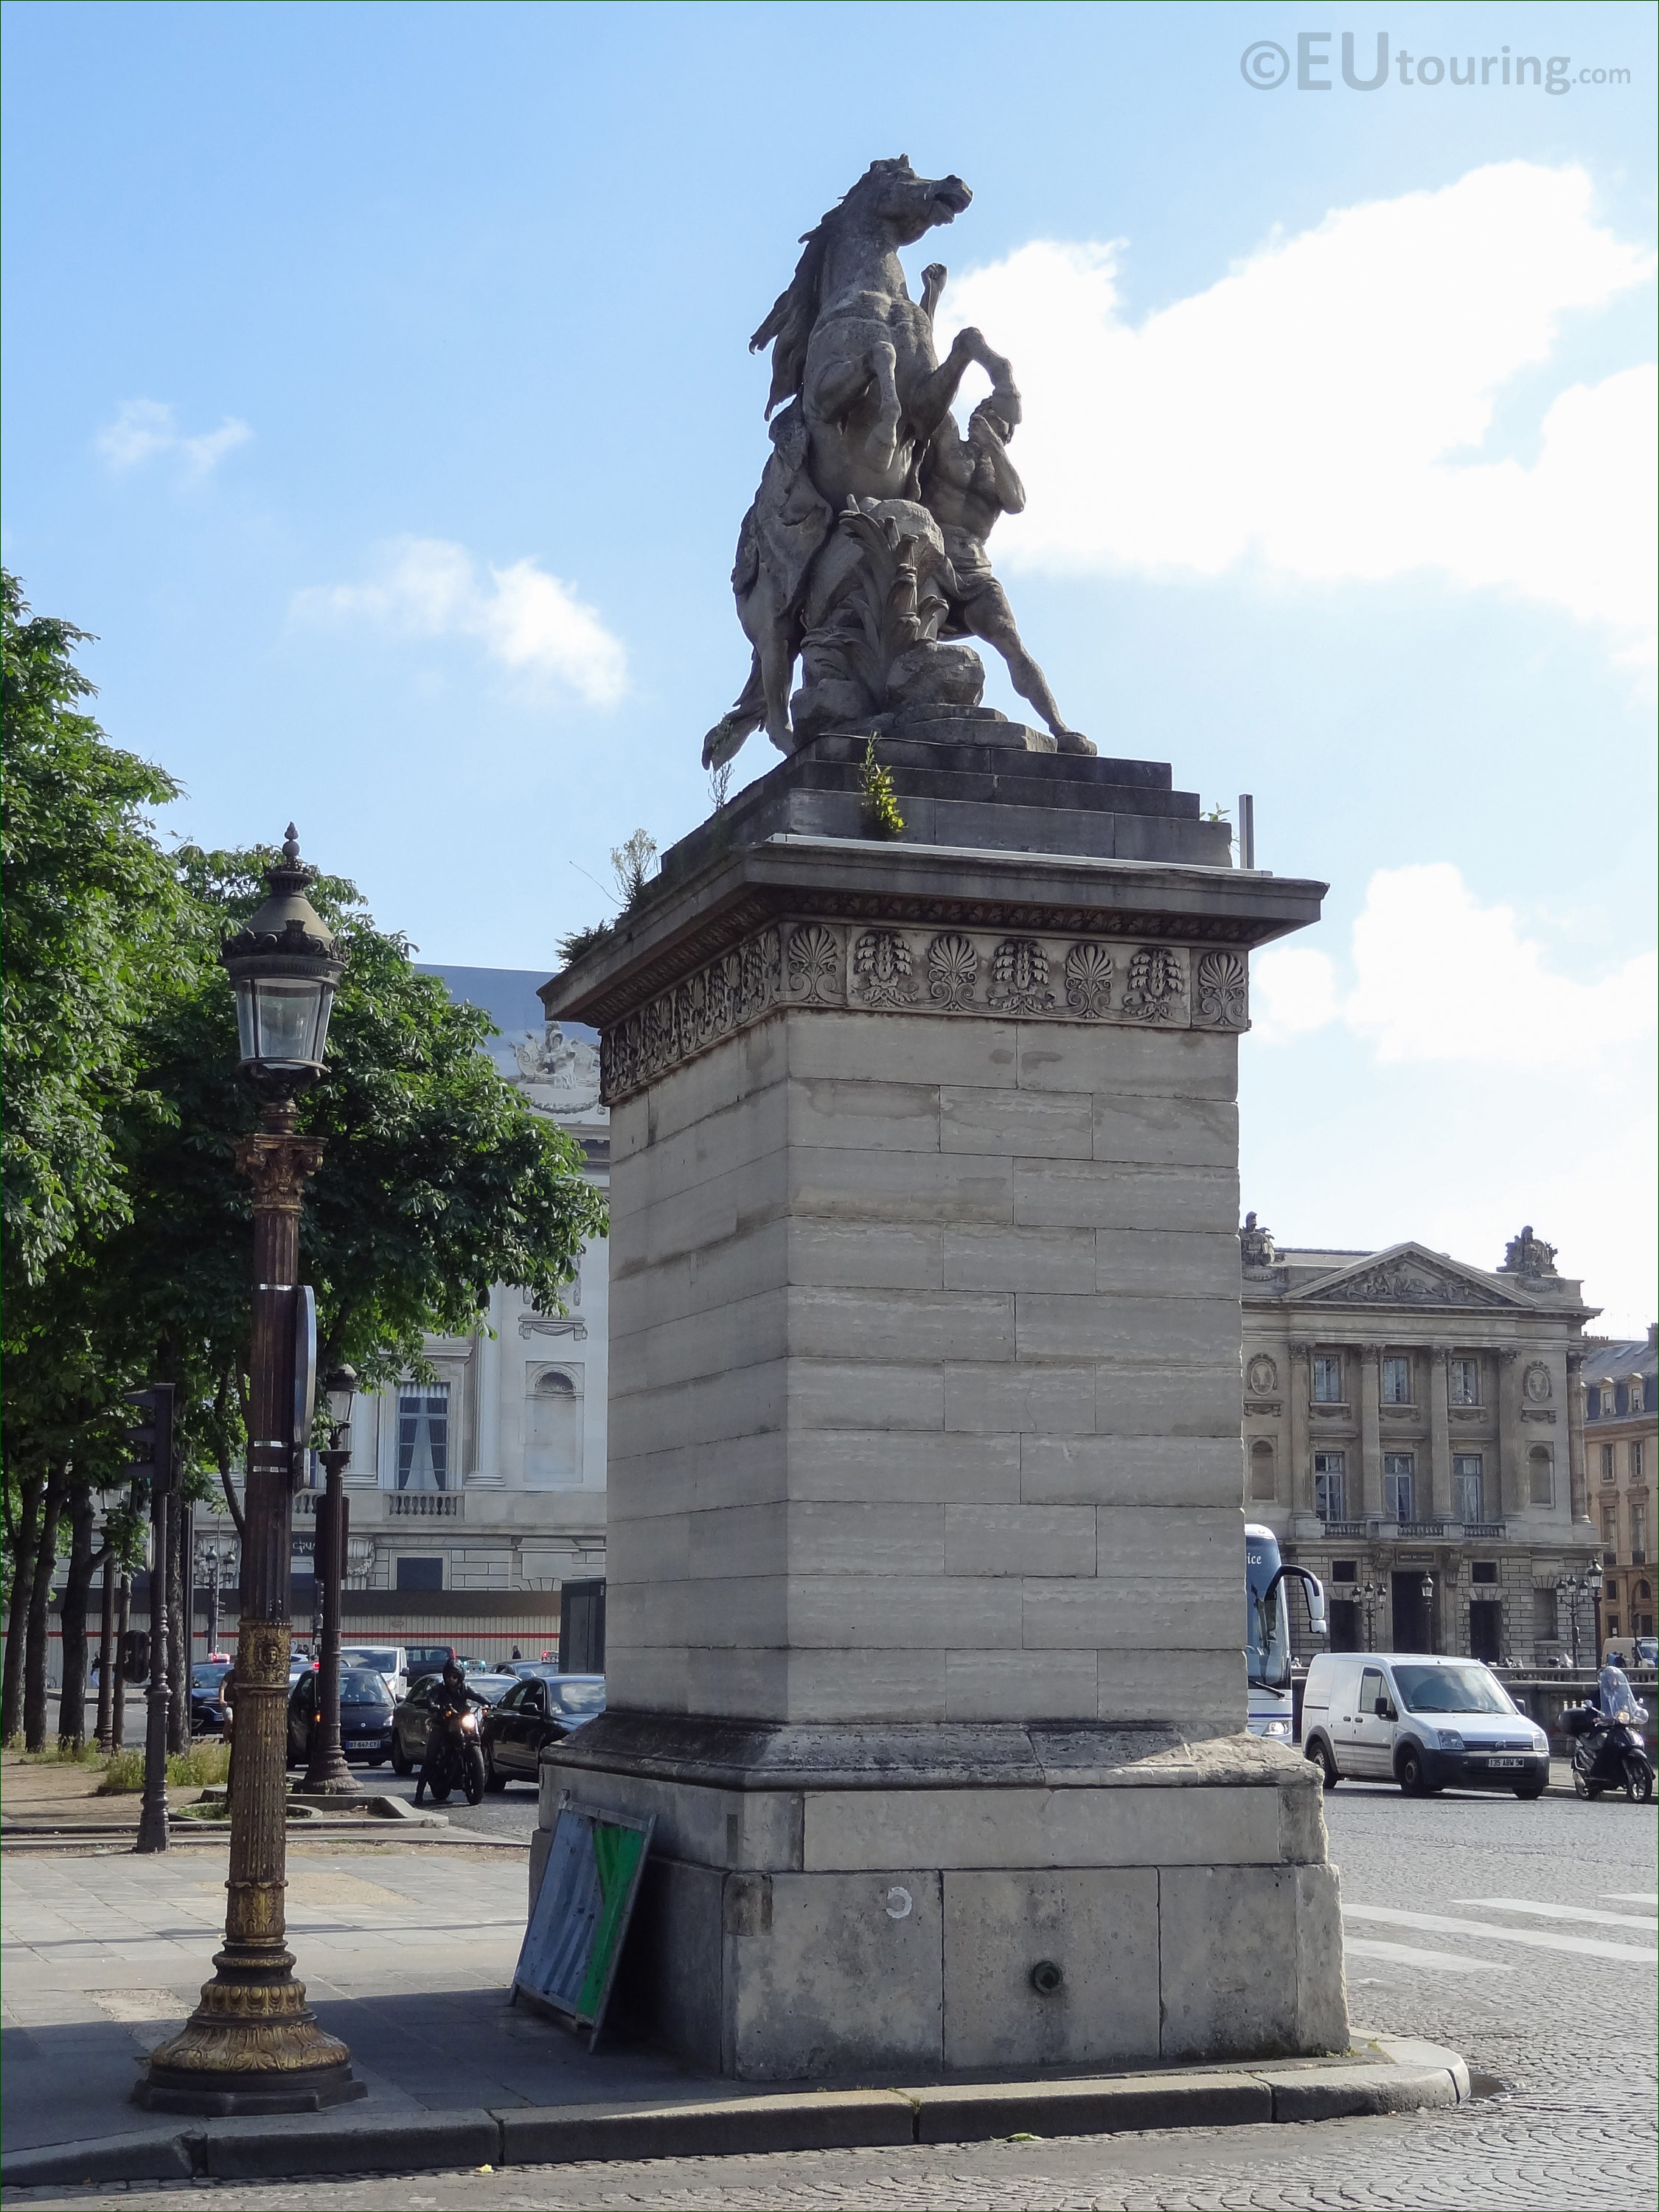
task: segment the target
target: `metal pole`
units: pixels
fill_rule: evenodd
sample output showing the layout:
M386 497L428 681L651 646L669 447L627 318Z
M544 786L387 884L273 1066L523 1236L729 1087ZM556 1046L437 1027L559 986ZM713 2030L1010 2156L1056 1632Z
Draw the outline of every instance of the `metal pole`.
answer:
M1238 798L1238 828L1239 866L1242 870L1254 870L1255 866L1255 847L1253 795L1241 793Z
M220 1604L220 1559L217 1534L211 1539L212 1548L208 1565L208 1592L207 1656L210 1659L219 1647Z
M146 1854L166 1850L168 1847L167 1780L170 1706L167 1594L169 1497L171 1470L157 1462L151 1474L150 1523L152 1534L152 1556L149 1572L149 1675L147 1695L145 1767L142 1808L135 1851Z
M216 2113L313 2110L367 2094L351 2075L349 2049L319 2027L285 1944L285 1825L292 1479L294 1468L293 1333L298 1282L299 1227L305 1184L321 1162L322 1144L295 1134L295 1109L291 1099L265 1104L258 1131L241 1140L236 1162L253 1186L254 1272L251 1415L235 1691L235 1786L231 1794L230 1859L225 1942L215 1958L216 1975L183 2030L152 2051L138 2100L153 2109Z
M341 1592L344 1552L343 1474L350 1453L331 1449L320 1453L327 1487L316 1516L315 1584L321 1608L319 1696L322 1720L313 1729L308 1767L302 1785L305 1791L334 1795L357 1794L359 1787L344 1759L341 1743L340 1697Z

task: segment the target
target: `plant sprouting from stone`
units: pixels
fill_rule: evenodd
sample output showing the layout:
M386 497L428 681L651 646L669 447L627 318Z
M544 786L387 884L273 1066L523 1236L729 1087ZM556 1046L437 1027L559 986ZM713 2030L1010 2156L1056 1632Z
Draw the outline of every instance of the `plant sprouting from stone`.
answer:
M732 763L728 760L711 768L708 774L708 785L712 811L717 812L726 804L729 796L732 769Z
M611 849L611 861L623 911L626 913L637 906L644 895L647 884L653 872L658 849L655 842L643 828L639 828L618 848Z
M898 807L892 771L878 763L875 734L870 734L862 768L863 807L873 827L882 835L891 836L900 835L905 825Z

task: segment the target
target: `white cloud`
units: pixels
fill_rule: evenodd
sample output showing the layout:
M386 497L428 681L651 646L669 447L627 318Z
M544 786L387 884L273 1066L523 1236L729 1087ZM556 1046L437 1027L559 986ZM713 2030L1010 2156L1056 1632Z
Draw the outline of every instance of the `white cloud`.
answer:
M230 452L247 441L252 434L249 425L238 418L226 416L217 429L191 436L179 431L173 407L145 398L125 402L114 420L98 433L94 444L112 471L121 474L167 454L181 459L190 476L204 477Z
M947 291L940 334L972 321L1012 359L1028 405L1015 450L1030 497L1025 514L1004 526L1010 556L1048 568L1176 568L1214 576L1252 556L1299 579L1379 580L1435 569L1462 586L1506 589L1606 628L1620 658L1652 654L1656 374L1650 364L1557 392L1540 415L1539 457L1531 465L1478 458L1504 385L1548 362L1565 315L1600 309L1652 276L1655 257L1596 227L1586 173L1516 161L1477 169L1447 188L1335 211L1314 230L1273 242L1217 284L1131 325L1121 315L1116 246L1036 241Z
M1357 1246L1413 1237L1487 1266L1524 1218L1559 1244L1563 1272L1584 1278L1588 1298L1607 1308L1607 1326L1638 1332L1652 1316L1656 1141L1652 1044L1659 958L1643 951L1606 972L1574 974L1506 904L1482 905L1451 865L1434 863L1376 872L1342 964L1312 947L1271 947L1254 962L1255 1037L1278 1048L1247 1066L1249 1198L1284 1239Z
M525 558L482 576L472 556L461 545L441 540L403 538L388 548L378 577L367 584L313 588L296 595L295 611L307 618L365 619L405 636L475 638L489 655L507 669L565 685L592 706L613 707L628 689L624 647L572 587Z
M1462 1061L1497 1067L1537 1068L1542 1040L1585 1076L1641 1048L1655 1025L1659 955L1643 951L1606 975L1579 979L1554 968L1543 945L1524 934L1512 907L1480 905L1454 865L1437 863L1376 872L1352 931L1352 988L1339 994L1335 963L1318 950L1296 946L1272 948L1256 957L1253 982L1259 1038L1275 1044L1340 1022L1367 1044L1380 1066Z

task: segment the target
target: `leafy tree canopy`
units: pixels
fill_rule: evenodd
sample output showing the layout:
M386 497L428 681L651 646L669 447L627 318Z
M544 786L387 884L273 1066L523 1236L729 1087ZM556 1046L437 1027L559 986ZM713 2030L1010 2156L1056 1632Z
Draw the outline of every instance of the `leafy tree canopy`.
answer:
M0 849L3 896L3 984L0 993L0 1078L5 1104L0 1165L4 1270L9 1286L32 1281L77 1237L119 1218L125 1199L110 1141L108 1111L133 1091L124 1042L154 958L171 925L174 878L141 811L175 797L178 787L162 770L112 746L80 703L94 692L71 657L87 634L62 621L32 615L15 577L0 570Z

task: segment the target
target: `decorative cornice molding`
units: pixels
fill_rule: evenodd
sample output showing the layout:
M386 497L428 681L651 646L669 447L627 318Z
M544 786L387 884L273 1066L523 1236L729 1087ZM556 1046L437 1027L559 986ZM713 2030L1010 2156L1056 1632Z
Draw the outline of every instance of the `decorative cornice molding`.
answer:
M865 927L844 917L847 906L916 905L918 902L840 900L835 919L826 918L830 901L798 902L796 915L750 933L602 1030L600 1091L607 1105L629 1097L659 1076L776 1011L822 1009L869 1012L914 1012L956 1018L1237 1032L1248 1025L1248 971L1243 955L1176 944L1139 942L1106 951L1095 936L1071 937L1052 932L1003 935L979 927L942 927L936 910L924 927Z

